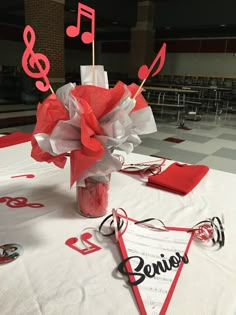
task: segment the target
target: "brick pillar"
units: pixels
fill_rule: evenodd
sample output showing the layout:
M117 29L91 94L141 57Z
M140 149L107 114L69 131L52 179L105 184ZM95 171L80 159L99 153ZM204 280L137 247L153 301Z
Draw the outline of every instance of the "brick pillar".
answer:
M35 45L33 50L36 52L39 52L46 55L49 60L50 64L50 71L48 75L49 80L52 87L55 90L60 86L64 84L65 80L64 55L64 38L65 34L64 25L64 4L65 0L24 0L25 8L25 25L30 25L34 29L36 37Z
M137 3L137 18L136 27L132 29L131 34L131 46L130 57L129 78L137 78L138 69L143 63L148 65L152 62L154 54L154 38L155 34L153 25L154 13L155 12L154 7L153 1L149 0L139 0Z

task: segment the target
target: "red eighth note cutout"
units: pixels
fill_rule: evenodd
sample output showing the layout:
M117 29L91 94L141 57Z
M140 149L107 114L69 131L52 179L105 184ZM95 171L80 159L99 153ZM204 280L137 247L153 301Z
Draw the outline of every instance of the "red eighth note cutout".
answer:
M160 61L159 66L158 66L156 71L152 74L152 77L156 76L161 70L163 67L165 62L166 52L166 43L164 43L159 51L150 67L149 67L146 65L145 64L140 67L138 71L138 76L140 80L146 80L155 66L158 61Z
M29 178L33 178L36 176L32 174L24 174L22 175L11 176L11 178L15 178L24 177Z

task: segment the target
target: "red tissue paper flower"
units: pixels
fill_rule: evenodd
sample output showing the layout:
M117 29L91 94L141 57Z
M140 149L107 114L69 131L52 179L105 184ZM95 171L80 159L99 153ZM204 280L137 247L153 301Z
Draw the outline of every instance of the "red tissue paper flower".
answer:
M111 153L115 149L119 149L129 153L133 151L134 147L141 143L141 141L138 135L156 131L156 125L152 112L145 99L140 93L134 98L139 86L132 84L129 87L120 81L113 88L109 89L92 85L81 85L77 86L70 83L58 89L56 94L50 95L43 103L38 105L37 114L37 122L34 132L34 137L32 141L32 157L38 161L52 162L59 167L64 167L66 160L65 154L70 151L71 175L71 186L76 181L83 186L85 178L93 176L107 176L112 172L121 169L121 162Z
M68 120L69 116L68 112L65 108L61 102L56 96L55 94L52 94L44 100L42 104L39 102L37 109L37 116L36 114L37 120L36 125L34 129L33 135L40 133L50 134L56 125L60 120ZM53 162L57 166L61 168L65 167L66 160L65 153L57 156L52 155L42 150L34 137L32 137L32 147L31 156L37 161L42 162L46 162L50 163Z

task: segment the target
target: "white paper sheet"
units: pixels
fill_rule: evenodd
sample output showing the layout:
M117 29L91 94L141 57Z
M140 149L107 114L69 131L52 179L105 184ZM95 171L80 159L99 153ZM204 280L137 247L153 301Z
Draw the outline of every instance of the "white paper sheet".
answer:
M186 251L186 249L191 239L191 234L184 231L171 230L167 231L158 231L146 228L136 224L132 221L129 221L127 230L125 232L122 237L127 254L128 257L135 256L139 256L143 261L138 258L131 258L129 261L133 272L140 275L134 275L135 281L140 280L144 274L145 278L141 283L137 285L139 291L140 297L135 294L139 305L143 303L146 312L140 312L143 314L155 315L162 314L162 309L164 302L165 304L164 308L168 306L174 287L171 288L174 280L177 281L178 276L177 271L183 265L181 257L183 257ZM153 264L157 266L157 262L161 262L161 265L165 268L165 264L167 264L169 270L163 271L160 267L155 269L154 268ZM171 259L176 267L169 263L170 256L176 257ZM184 261L187 262L188 258L185 255ZM141 296L142 302L139 301ZM146 266L150 264L150 268ZM146 276L148 274L153 277Z

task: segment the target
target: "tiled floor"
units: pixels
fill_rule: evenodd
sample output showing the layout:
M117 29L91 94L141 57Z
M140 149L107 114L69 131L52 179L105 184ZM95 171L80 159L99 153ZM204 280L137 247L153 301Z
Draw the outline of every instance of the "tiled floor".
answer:
M143 136L141 145L135 148L134 152L143 154L156 156L193 164L205 164L212 168L236 174L236 115L228 113L226 118L224 114L220 116L215 116L215 114L203 114L201 121L194 121L186 120L184 126L189 128L189 130L179 128L179 125L176 120L172 120L168 117L160 119L157 117L156 121L158 132ZM30 119L35 119L36 106L22 105L0 105L0 133L11 133L17 131L32 132L35 124ZM14 125L16 117L18 117L17 126L11 125L11 120ZM3 123L8 120L10 124ZM24 119L24 122L21 126L20 124Z
M203 114L201 121L194 121L186 120L184 126L189 127L190 130L181 129L176 121L160 120L156 119L158 132L148 135L143 136L141 145L135 149L135 152L143 154L158 156L193 164L205 164L212 168L236 174L236 115L228 114L226 118L224 115L220 116L215 116L215 114ZM179 141L179 143L166 141L169 138L174 138L185 141Z

